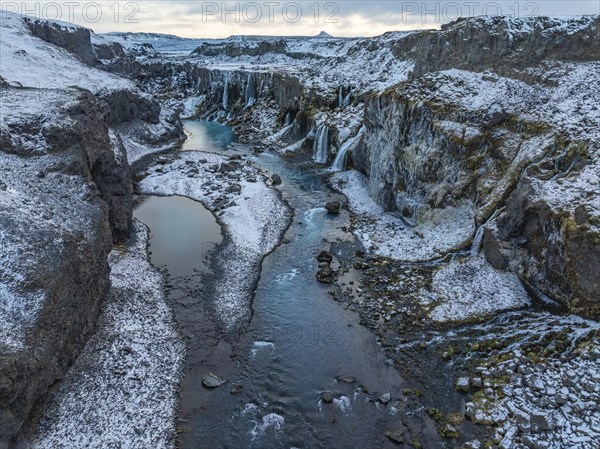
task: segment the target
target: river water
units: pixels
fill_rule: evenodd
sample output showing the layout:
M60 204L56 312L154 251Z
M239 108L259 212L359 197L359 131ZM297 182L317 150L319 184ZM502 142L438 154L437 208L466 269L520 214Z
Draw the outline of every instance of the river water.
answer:
M206 299L203 295L209 282L218 282L218 273L209 273L206 265L215 254L205 249L221 242L216 221L201 204L180 197L143 199L134 214L151 228L152 261L168 270L170 287L169 294L182 332L190 349L183 383L179 428L179 443L182 448L363 448L397 447L385 437L385 431L402 429L400 414L406 415L401 399L404 382L397 370L386 359L373 334L359 324L357 315L331 299L329 286L316 282L317 261L314 256L322 249L331 249L335 256L349 257L357 248L351 235L341 229L350 223L346 211L335 217L327 215L323 204L340 196L326 186L326 175L309 162L289 162L271 152L252 157L243 147L227 148L234 138L230 128L214 123L186 122L189 138L183 149L208 151L228 155L241 151L265 171L278 173L284 180L280 190L294 211L295 217L285 236L286 242L265 259L255 296L250 324L240 336L224 338L212 324L211 313L204 305ZM201 376L210 371L228 380L227 384L213 391L201 386ZM332 392L334 402L326 405L320 398L324 392ZM382 393L390 393L391 401L386 406L377 400ZM416 425L425 426L418 431L425 435L432 433L415 415ZM353 377L355 382L337 382L336 376Z

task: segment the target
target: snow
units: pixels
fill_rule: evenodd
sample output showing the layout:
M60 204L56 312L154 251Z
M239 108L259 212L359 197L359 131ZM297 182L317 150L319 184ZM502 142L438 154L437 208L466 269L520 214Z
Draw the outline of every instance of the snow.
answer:
M434 259L468 244L475 231L474 219L471 205L467 202L460 207L433 211L432 215L414 228L410 228L399 216L386 212L369 196L366 177L359 172L353 170L332 175L332 186L347 197L350 208L355 215L353 219L353 233L365 248L379 255L405 261L425 261Z
M112 292L101 316L97 333L90 339L81 355L58 387L42 417L32 447L38 449L81 448L85 447L104 448L120 447L124 442L131 447L173 448L176 434L175 420L177 415L178 389L185 349L176 328L175 322L163 291L164 277L149 263L147 249L148 229L136 221L133 240L127 247L114 249L110 256Z
M221 252L225 257L218 262L222 280L217 287L217 296L214 300L216 310L226 330L232 330L242 325L248 319L251 295L258 276L262 259L278 245L281 235L287 228L290 217L289 208L281 199L277 191L268 187L259 171L243 161L233 161L216 154L193 151L181 152L178 160L163 166L155 166L153 171L139 183L139 187L142 193L150 195L176 195L185 196L203 203L208 209L214 211L224 227L225 236L224 247ZM219 167L233 163L240 163L237 168L228 172L223 177L219 172ZM229 187L239 185L239 193L227 191Z
M2 39L0 47L0 76L12 85L26 87L65 89L70 86L78 86L89 90L96 94L102 91L109 91L135 88L134 83L118 76L93 68L82 63L74 56L65 50L32 36L21 15L3 12L0 24L0 32Z
M504 273L496 270L482 257L471 257L464 261L454 261L437 271L433 277L431 291L422 292L420 298L428 313L429 317L436 322L459 322L473 320L507 310L522 308L530 303L527 293L516 276L511 273Z

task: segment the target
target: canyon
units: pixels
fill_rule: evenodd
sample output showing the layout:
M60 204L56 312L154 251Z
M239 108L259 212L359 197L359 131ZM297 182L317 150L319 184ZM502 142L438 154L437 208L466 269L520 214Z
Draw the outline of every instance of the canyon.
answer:
M171 35L123 33L96 34L87 28L3 13L0 74L0 239L0 447L110 447L120 441L138 447L197 447L199 437L210 447L368 447L595 447L600 431L599 397L600 237L600 18L490 17L460 19L435 30L389 33L371 38L235 36L220 40L179 38ZM136 201L142 196L191 198L215 216L223 238L205 253L212 274L186 273L180 281L171 269L153 265L154 227L133 218ZM307 330L320 314L326 319L317 339L289 341L291 329ZM225 403L237 394L241 403L207 418L196 410L207 400ZM193 397L207 378L227 381L211 368L242 380ZM236 136L212 147L196 136L203 131L214 137L227 130ZM256 357L287 350L274 368ZM287 293L306 296L304 305L278 303ZM329 348L321 337L329 332L345 336ZM279 380L278 375L296 379L301 388ZM261 395L282 389L277 400ZM332 373L325 360L338 364ZM286 391L297 400L284 401Z

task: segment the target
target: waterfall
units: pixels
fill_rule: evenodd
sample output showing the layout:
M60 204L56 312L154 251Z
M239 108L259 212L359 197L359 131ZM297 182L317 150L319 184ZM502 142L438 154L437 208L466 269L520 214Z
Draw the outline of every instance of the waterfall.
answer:
M288 111L285 117L285 119L284 126L288 126L292 124L292 117L291 112Z
M473 241L472 244L470 252L472 256L476 256L479 254L481 247L485 229L485 228L484 224L478 228Z
M343 107L348 107L350 104L352 92L352 88L349 93L346 96L343 101Z
M256 91L254 77L252 73L249 73L247 79L246 87L245 92L245 108L249 108L255 103L256 99Z
M228 108L229 92L229 86L230 72L225 72L224 83L223 101L222 105L225 110L229 109Z
M482 244L484 234L485 230L487 224L493 222L505 209L505 205L501 208L496 210L488 220L482 225L477 229L471 248L470 252L472 256L477 256L480 252Z
M339 87L338 96L338 106L341 107L342 107L344 102L343 91L343 87L341 86Z
M324 123L318 127L313 148L313 158L317 163L324 164L326 163L328 158L329 136L329 127Z
M331 167L331 171L344 171L346 167L346 163L347 155L348 151L354 147L358 142L360 138L364 133L366 128L363 125L358 132L357 135L346 140L338 152L334 161Z

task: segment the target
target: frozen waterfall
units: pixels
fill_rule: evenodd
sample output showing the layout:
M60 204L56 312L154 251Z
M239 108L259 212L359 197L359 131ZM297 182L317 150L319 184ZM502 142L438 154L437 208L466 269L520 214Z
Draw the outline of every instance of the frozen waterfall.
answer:
M223 101L222 105L225 110L229 109L228 108L229 94L229 86L230 72L226 72L224 79L224 84Z

